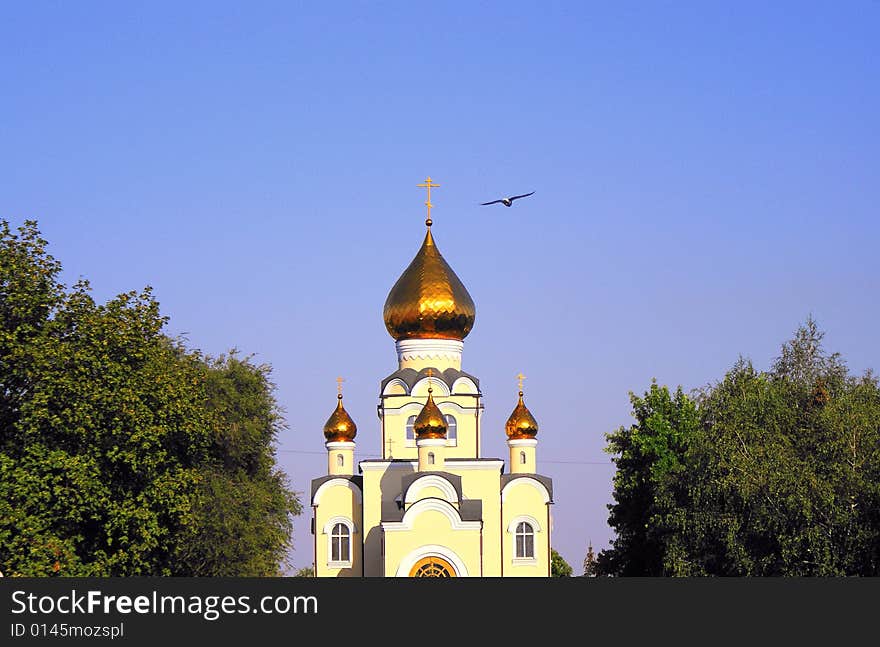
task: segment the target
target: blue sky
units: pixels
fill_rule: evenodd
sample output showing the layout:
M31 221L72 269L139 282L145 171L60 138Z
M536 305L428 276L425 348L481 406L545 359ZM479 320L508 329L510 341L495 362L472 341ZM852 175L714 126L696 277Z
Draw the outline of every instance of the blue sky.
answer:
M345 376L346 407L359 425L358 454L363 458L379 453L377 406L380 379L397 369L394 346L382 323L383 300L424 237L424 191L415 186L429 175L442 186L433 193L436 244L470 291L478 309L475 327L464 343L463 369L479 377L485 397L484 455L506 457L503 424L515 404L517 372L526 373L526 401L539 423L538 467L555 481L554 546L578 570L589 540L600 550L613 535L606 522L613 470L604 452L604 434L631 422L628 391L644 392L652 379L688 390L719 379L741 354L765 369L800 323L811 313L855 373L880 366L878 341L880 205L880 2L528 2L173 3L49 2L6 3L0 11L0 216L14 224L36 218L69 283L86 276L99 299L151 285L169 320L168 332L213 355L237 348L271 366L289 428L280 439L279 461L306 503L309 481L326 470L321 427L335 406L335 376ZM295 521L295 567L312 560L307 511ZM478 203L535 190L510 209Z

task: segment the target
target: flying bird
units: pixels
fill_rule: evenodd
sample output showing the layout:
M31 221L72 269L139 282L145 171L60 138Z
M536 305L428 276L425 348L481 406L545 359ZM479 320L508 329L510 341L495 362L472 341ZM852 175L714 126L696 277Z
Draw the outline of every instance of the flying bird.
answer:
M481 203L481 206L489 205L499 203L504 204L504 206L509 207L511 206L513 201L521 198L530 196L536 192L532 190L532 192L525 194L508 197L484 203Z

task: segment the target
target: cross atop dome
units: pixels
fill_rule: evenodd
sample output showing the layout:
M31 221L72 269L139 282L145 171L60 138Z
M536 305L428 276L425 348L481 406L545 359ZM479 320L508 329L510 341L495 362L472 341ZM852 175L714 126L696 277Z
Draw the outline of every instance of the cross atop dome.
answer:
M430 228L432 224L431 213L432 204L430 200L431 196L431 188L437 188L441 185L431 183L433 182L430 176L428 176L423 184L419 184L416 186L428 189L427 190L427 199L425 203L427 208L427 212L426 225Z

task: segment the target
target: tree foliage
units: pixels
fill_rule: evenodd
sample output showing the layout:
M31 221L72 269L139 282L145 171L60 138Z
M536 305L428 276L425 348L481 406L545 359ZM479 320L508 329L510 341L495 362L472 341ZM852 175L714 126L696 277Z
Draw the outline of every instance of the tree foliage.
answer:
M673 411L656 400L654 384L644 399L633 398L636 425L609 435L609 448L618 466L609 521L618 534L611 548L600 553L599 569L612 575L646 575L823 576L880 574L880 386L871 371L853 377L838 353L827 354L822 347L823 334L811 317L782 348L769 371L760 372L747 360L740 358L720 381L697 392L695 400L698 425L678 425ZM633 447L660 446L661 453L634 450ZM669 428L677 428L678 442L670 442Z
M274 441L284 422L274 398L269 368L236 355L210 359L162 333L166 321L149 289L122 294L102 305L92 299L88 282L81 280L68 290L58 281L62 265L48 254L35 222L28 221L14 233L5 221L0 221L0 569L7 575L117 576L122 575L277 575L291 542L292 517L301 507L274 461Z
M597 558L595 554L591 543L590 542L583 564L583 577L593 577L597 576L599 572L597 562Z
M561 555L555 549L551 549L551 577L571 577L573 572L572 568Z
M612 550L602 551L597 559L599 572L620 575L658 575L663 573L663 563L669 530L666 518L674 514L680 494L676 486L685 469L683 459L688 440L698 425L696 405L680 388L673 394L664 386L659 386L654 382L642 398L630 392L630 398L636 423L607 435L608 451L613 453L617 469L614 479L614 504L610 505L609 524L617 531Z

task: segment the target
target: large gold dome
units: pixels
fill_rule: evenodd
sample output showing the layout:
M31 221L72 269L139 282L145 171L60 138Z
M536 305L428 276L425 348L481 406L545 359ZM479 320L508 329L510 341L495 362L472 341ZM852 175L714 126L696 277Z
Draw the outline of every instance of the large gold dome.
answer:
M472 329L475 319L475 305L464 285L440 253L435 244L429 226L423 244L414 258L392 288L385 302L383 315L387 330L395 340L412 339L444 339L463 340Z

